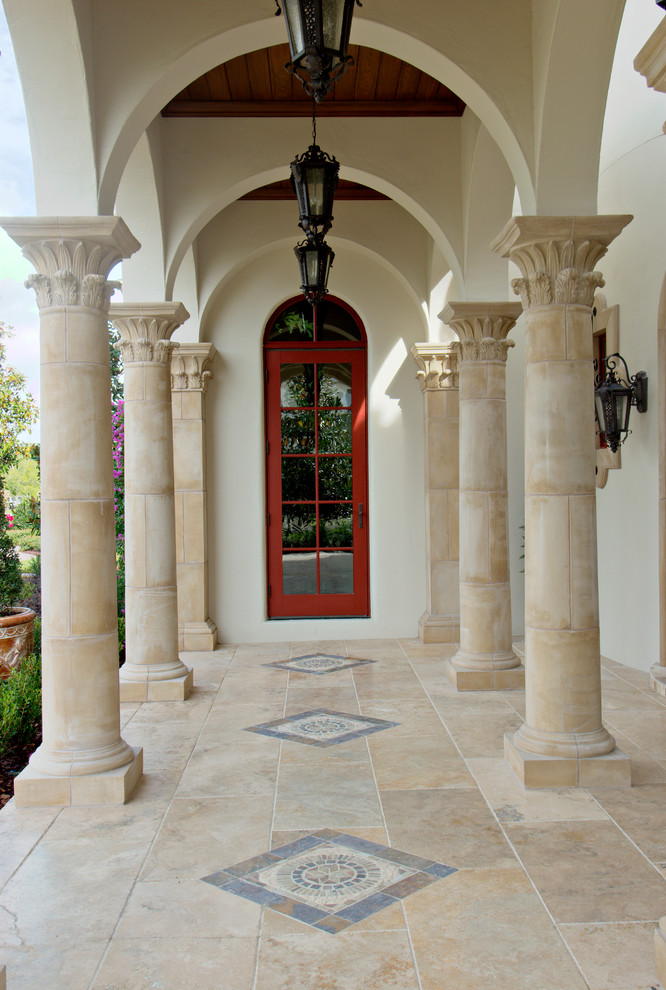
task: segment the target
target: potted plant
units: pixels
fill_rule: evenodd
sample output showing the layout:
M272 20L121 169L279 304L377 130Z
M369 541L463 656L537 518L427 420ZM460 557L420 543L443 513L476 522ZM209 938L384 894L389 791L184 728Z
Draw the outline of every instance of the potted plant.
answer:
M0 489L0 680L6 680L14 670L18 668L24 658L32 652L34 645L34 627L35 613L32 609L17 605L23 596L23 583L18 553L9 536L2 494Z

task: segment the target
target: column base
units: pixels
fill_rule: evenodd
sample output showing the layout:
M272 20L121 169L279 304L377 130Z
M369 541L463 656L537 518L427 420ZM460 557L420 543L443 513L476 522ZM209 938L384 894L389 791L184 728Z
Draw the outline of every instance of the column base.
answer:
M0 966L0 990L6 990L6 970L5 966Z
M178 701L184 701L189 697L193 686L193 670L186 667L187 673L180 677L162 680L149 680L149 670L145 681L132 681L123 679L121 670L120 683L120 702Z
M452 660L447 660L445 664L446 673L450 681L458 691L499 691L519 689L525 686L525 670L516 656L516 665L510 668L494 669L488 663L488 669L466 669L456 666Z
M100 805L115 805L126 804L143 773L143 748L134 748L131 762L122 767L101 773L62 777L44 774L28 766L16 778L14 784L14 798L16 807Z
M216 624L210 618L203 622L187 622L179 625L179 650L197 652L214 651L218 641L218 632Z
M425 644L434 644L441 643L452 644L458 642L460 635L460 614L444 615L432 615L425 611L419 620L418 633L420 640Z
M629 757L617 748L607 754L596 756L575 758L537 754L520 749L514 740L514 735L507 734L504 738L504 755L511 768L525 788L554 788L624 786L631 786L631 763Z
M650 670L650 685L651 689L662 696L666 696L666 667L660 664L654 664Z

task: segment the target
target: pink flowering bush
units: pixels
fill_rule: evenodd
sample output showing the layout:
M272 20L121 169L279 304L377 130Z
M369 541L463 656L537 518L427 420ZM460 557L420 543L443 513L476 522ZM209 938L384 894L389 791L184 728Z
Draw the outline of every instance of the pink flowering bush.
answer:
M125 610L125 548L124 525L124 401L120 399L112 405L113 478L114 482L114 504L116 527L116 556L118 572L118 617L124 616Z
M14 521L14 516L8 513L4 513L7 520L7 528L10 529L13 527Z

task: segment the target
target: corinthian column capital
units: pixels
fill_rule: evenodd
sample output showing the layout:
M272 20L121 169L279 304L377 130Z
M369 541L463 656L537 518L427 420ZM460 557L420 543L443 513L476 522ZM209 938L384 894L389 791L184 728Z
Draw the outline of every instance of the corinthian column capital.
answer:
M152 362L170 365L172 353L179 345L170 341L172 334L189 318L189 314L181 302L158 302L154 303L124 303L111 306L110 319L122 337L118 344L125 364Z
M520 295L524 310L536 306L559 304L577 304L592 307L595 290L605 284L601 273L593 270L598 261L604 256L609 245L632 219L631 215L604 216L528 216L512 218L490 246L494 252L513 261L522 272L522 278L511 281L514 292Z
M458 357L459 345L457 341L446 343L417 343L412 346L411 353L418 367L416 377L422 391L435 391L443 389L458 389Z
M9 235L22 249L24 255L34 267L36 272L26 280L26 287L35 289L39 310L52 307L80 306L108 313L110 297L120 283L107 280L108 274L118 262L134 253L140 246L120 217L55 217L31 218L3 218L0 223Z
M521 313L521 306L516 303L497 302L493 303L465 302L448 303L440 317L459 336L460 360L506 361L508 349L516 343L507 337Z
M182 391L186 390L206 392L209 382L213 375L209 369L217 349L210 343L200 342L198 343L182 343L172 358L171 367L171 385L172 391Z

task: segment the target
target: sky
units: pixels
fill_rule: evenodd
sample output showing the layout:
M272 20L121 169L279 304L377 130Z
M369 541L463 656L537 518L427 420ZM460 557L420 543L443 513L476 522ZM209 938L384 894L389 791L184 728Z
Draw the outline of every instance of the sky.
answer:
M0 217L35 215L34 189L29 140L22 93L4 12L0 3ZM13 327L16 335L6 343L8 363L26 375L28 388L37 401L39 394L39 318L33 290L24 288L24 281L34 270L24 258L18 246L0 228L0 321ZM30 435L33 440L39 440L39 424Z

